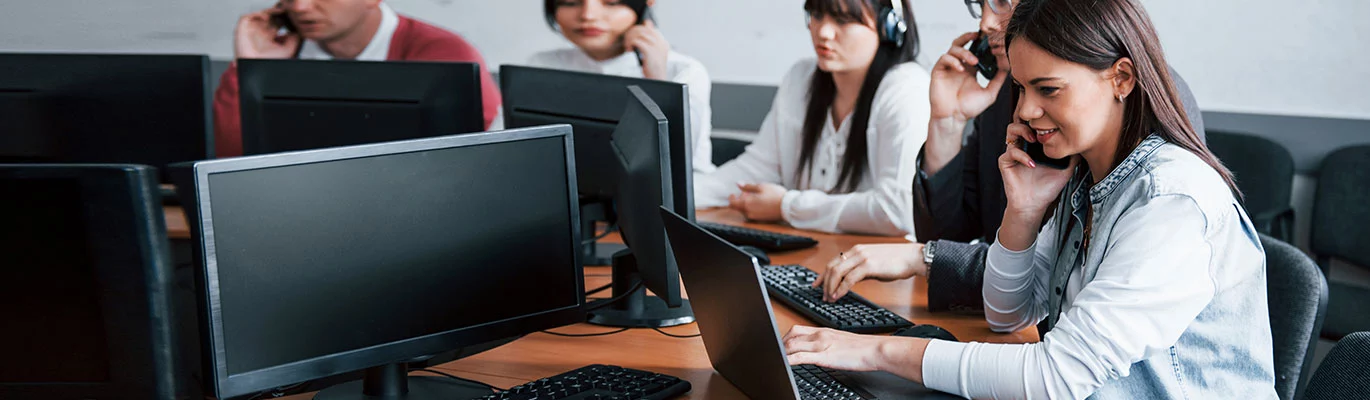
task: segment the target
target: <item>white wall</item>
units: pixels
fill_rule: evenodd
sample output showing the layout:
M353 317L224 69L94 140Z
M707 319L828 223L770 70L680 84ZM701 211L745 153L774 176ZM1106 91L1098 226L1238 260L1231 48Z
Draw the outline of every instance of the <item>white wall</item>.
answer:
M1370 53L1370 1L1356 0L1143 0L1153 16L1172 64L1183 73L1204 109L1248 113L1370 119ZM231 57L231 32L238 14L273 4L270 0L3 0L0 6L0 50L57 51L174 52L207 53L220 60ZM805 31L800 0L659 0L656 14L667 37L678 50L703 60L717 81L774 85L792 61L811 54ZM566 45L542 23L539 0L388 0L399 11L459 31L480 48L491 64L518 63L534 51ZM921 61L925 63L945 51L951 37L976 28L960 0L914 0L925 50Z

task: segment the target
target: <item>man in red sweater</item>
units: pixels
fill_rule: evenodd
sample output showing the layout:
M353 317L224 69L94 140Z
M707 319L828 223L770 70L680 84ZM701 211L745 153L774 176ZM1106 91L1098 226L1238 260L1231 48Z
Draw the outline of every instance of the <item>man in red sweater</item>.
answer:
M282 0L275 7L241 16L235 31L235 59L297 59L383 61L432 61L473 62L480 65L481 73L485 126L489 127L501 106L501 98L497 87L477 50L456 34L396 13L380 0ZM215 145L218 158L242 155L239 89L235 62L222 76L214 100ZM280 26L272 20L277 16L288 17L295 27L295 32L280 33Z

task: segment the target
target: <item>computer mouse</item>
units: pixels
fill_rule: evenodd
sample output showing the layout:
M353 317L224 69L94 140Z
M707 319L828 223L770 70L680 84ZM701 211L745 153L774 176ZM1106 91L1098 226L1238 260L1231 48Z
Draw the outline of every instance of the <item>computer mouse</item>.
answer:
M755 257L760 265L770 265L770 259L768 255L762 249L752 246L747 246L739 246L741 250Z
M923 324L901 329L893 334L895 336L914 337L921 338L947 340L945 341L959 341L951 333L944 329L934 325Z

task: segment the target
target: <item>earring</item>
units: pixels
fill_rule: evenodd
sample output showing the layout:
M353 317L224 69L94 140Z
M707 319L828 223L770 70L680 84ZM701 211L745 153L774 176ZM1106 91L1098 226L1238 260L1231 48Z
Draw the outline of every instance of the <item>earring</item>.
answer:
M1125 102L1124 101L1125 95L1121 94L1118 94L1117 97L1119 103Z

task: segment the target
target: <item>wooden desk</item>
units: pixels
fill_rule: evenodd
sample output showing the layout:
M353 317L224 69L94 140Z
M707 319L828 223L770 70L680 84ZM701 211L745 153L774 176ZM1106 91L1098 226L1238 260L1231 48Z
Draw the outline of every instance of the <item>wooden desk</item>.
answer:
M686 399L746 399L743 395L713 370L700 338L683 339L668 337L650 329L634 329L608 336L573 338L534 333L514 342L478 355L438 366L439 370L505 388L561 373L589 364L610 364L674 375L692 382L693 389ZM990 331L983 316L927 312L927 284L921 279L886 283L870 281L858 283L853 290L866 298L918 324L931 324L943 327L964 341L1007 343L1026 343L1038 341L1035 327L1013 334L999 334ZM821 272L831 259L856 244L906 242L901 238L822 234L774 225L747 223L739 213L730 210L717 209L698 212L699 220L740 225L814 237L820 244L812 249L770 254L773 264L799 264ZM797 324L814 325L789 307L772 302L777 324L782 334ZM189 237L184 217L178 207L166 207L168 231L172 237ZM586 267L586 288L598 287L610 282L610 267ZM584 324L554 329L564 333L594 333L617 329ZM663 329L674 334L689 335L699 332L694 324Z

